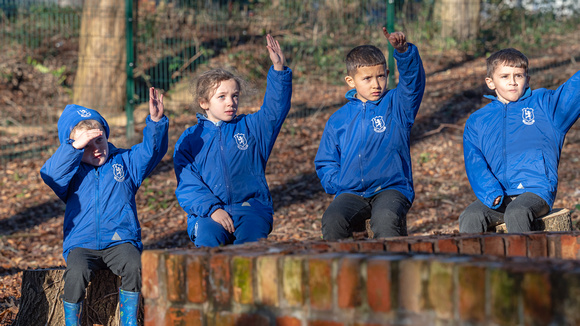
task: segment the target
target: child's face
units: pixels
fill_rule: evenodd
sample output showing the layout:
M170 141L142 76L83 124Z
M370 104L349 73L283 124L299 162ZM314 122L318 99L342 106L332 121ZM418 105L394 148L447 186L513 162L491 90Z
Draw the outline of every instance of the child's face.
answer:
M486 80L487 85L490 89L495 90L497 97L501 102L506 103L517 101L523 94L529 83L529 76L527 76L524 68L519 68L507 66L502 64L495 69L491 78L487 77Z
M239 92L239 88L238 84L235 80L232 79L221 82L216 89L215 93L208 101L202 100L200 101L200 105L206 112L208 119L213 122L224 121L231 121L235 116L238 108Z
M370 101L375 101L379 99L387 89L387 82L388 70L386 70L384 65L374 65L376 66L359 67L354 75L355 76L346 76L345 80L350 87L356 89L357 92L356 97L363 102Z
M106 161L108 157L109 153L108 148L108 141L105 135L104 130L102 135L97 137L90 140L84 148L84 154L83 152L82 162L95 166L99 166L103 165ZM74 140L79 139L83 133L87 132L89 130L77 130L72 134L70 138Z

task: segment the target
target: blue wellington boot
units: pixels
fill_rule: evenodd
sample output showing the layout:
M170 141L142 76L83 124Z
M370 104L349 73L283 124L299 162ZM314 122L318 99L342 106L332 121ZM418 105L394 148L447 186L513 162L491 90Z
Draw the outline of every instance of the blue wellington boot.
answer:
M120 326L137 326L137 315L139 300L139 292L135 292L127 291L120 289L119 290L120 319Z
M64 311L65 317L65 325L68 326L80 326L81 324L81 310L82 302L80 303L70 303L63 300Z

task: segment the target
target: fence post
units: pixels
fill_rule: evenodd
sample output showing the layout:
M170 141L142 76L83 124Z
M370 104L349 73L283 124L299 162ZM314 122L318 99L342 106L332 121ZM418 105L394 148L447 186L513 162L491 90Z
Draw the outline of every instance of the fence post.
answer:
M388 57L388 67L390 71L388 78L388 87L391 89L395 88L395 63L393 54L394 49L392 45L387 40L389 52ZM387 31L390 33L394 32L395 10L394 0L388 0L387 7Z
M126 88L126 103L125 108L127 121L126 126L126 134L127 140L131 140L134 135L134 118L133 114L134 108L134 80L133 76L134 60L133 26L133 5L132 0L125 0L126 20L126 73L127 77Z

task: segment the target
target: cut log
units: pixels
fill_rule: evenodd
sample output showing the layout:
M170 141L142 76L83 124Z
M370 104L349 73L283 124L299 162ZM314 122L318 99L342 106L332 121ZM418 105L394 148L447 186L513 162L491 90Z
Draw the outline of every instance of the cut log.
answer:
M13 326L46 325L60 326L65 324L62 300L64 285L63 277L65 269L40 269L36 270L27 270L23 272L22 280L21 301L18 313ZM82 310L81 325L94 325L119 326L118 288L121 283L121 279L108 270L102 270L96 272L88 287ZM144 304L143 297L140 297L140 302L138 319L139 325L143 325L144 315Z
M553 209L551 213L547 215L538 218L533 221L532 226L532 231L572 231L571 211L563 208ZM497 233L507 233L507 229L505 223L501 223L494 228Z

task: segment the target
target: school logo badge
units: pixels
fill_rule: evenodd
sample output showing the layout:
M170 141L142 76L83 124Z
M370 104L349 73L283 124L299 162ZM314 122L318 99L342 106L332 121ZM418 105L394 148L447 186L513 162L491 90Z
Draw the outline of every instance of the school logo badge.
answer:
M245 150L249 147L248 146L247 140L245 134L241 133L238 133L234 135L235 141L236 139L237 147L241 150Z
M119 164L113 164L113 169L114 179L119 182L123 182L125 179L125 175L123 167L123 165Z
M523 110L522 108L522 113L523 123L527 125L531 125L534 124L535 120L534 119L534 110L531 108L524 108Z
M385 131L386 130L386 126L384 120L382 116L377 116L373 118L372 117L372 122L374 131L378 133L381 133Z
M84 110L78 110L77 112L81 117L86 118L91 116L91 113L86 110L82 109Z

